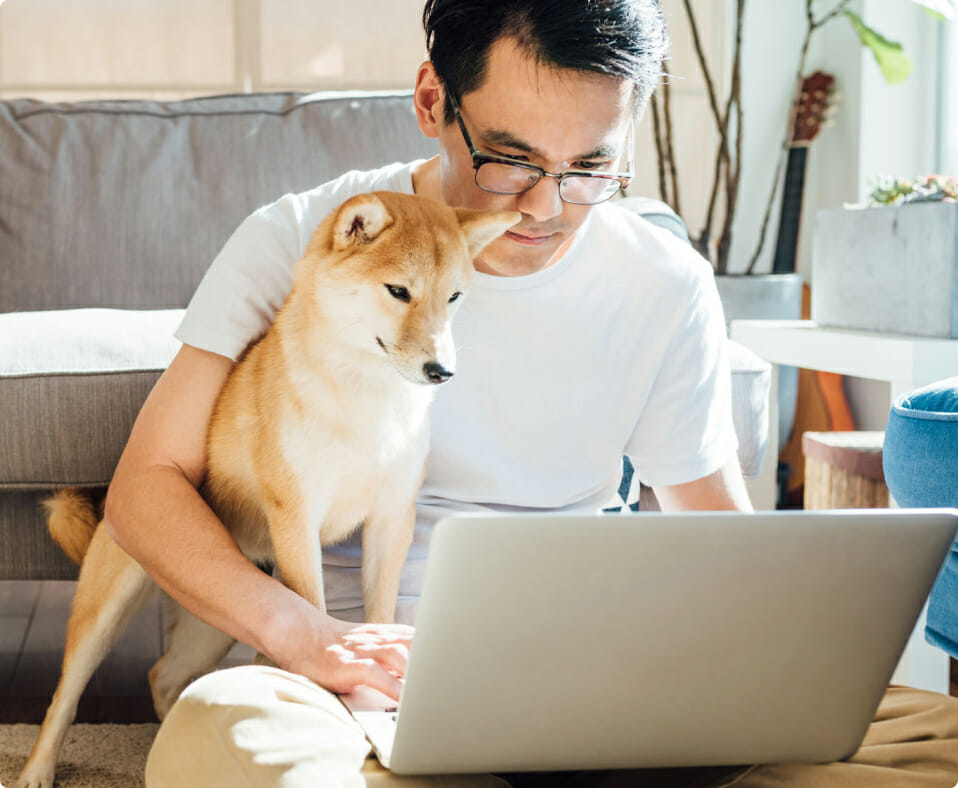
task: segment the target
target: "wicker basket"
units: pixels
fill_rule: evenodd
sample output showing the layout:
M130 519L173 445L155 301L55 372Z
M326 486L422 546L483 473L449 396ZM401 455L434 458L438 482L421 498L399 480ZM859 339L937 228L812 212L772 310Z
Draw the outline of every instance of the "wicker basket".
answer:
M882 471L882 452L883 432L852 431L848 432L805 432L802 442L805 465L804 509L884 508L889 506L889 494Z

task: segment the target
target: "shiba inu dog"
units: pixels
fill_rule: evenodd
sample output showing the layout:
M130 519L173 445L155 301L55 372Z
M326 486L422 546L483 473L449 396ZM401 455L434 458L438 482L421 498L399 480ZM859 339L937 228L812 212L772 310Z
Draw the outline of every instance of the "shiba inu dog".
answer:
M344 539L363 523L361 577L367 622L393 622L401 572L414 529L415 503L428 446L428 410L436 385L454 375L455 357L450 321L473 276L472 260L481 249L521 219L518 213L454 209L427 198L378 191L349 199L319 225L294 271L292 290L266 334L250 346L232 370L215 404L207 438L208 469L200 492L251 561L275 563L284 584L324 611L321 547ZM118 635L156 587L141 567L115 544L92 501L82 491L65 490L46 503L51 534L81 569L69 624L60 682L19 782L20 788L51 787L57 755L84 687ZM155 708L161 720L189 681L214 667L234 642L172 602L166 651L149 674Z

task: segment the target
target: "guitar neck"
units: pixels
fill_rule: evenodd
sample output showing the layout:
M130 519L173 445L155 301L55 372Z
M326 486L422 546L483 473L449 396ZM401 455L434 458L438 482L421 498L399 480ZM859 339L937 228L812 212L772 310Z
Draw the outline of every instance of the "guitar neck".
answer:
M779 225L778 235L772 269L774 273L794 273L796 269L796 256L800 223L807 154L807 145L799 145L789 148Z

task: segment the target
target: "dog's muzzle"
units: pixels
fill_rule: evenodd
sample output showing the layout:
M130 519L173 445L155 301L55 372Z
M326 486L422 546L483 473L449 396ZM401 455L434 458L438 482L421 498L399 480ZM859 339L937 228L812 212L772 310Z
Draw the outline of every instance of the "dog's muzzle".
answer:
M445 382L455 374L448 370L440 364L436 362L427 362L423 367L423 371L426 378L431 384L439 384Z

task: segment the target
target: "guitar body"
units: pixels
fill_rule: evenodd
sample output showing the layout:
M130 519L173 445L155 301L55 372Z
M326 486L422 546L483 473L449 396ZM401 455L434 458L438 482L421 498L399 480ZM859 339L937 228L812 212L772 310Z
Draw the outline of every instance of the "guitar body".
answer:
M786 486L789 502L797 503L802 500L804 485L804 456L802 448L802 434L807 431L847 431L855 429L853 417L844 390L843 375L815 370L799 369L798 374L796 409L793 431L789 439L781 448L779 460L789 465L791 469ZM802 319L810 319L810 288L806 283L803 287Z

